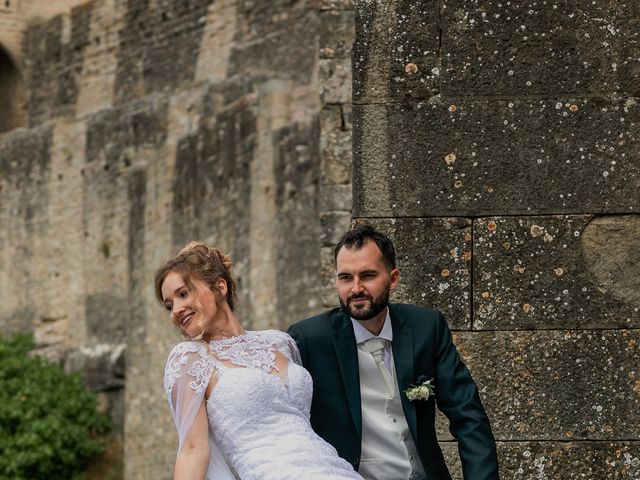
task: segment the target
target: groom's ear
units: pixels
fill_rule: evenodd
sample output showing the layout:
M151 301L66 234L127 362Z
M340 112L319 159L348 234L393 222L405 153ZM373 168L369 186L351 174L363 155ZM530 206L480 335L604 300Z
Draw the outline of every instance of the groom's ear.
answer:
M389 273L391 281L390 286L390 290L395 290L395 289L398 285L400 281L400 272L398 268L394 268Z

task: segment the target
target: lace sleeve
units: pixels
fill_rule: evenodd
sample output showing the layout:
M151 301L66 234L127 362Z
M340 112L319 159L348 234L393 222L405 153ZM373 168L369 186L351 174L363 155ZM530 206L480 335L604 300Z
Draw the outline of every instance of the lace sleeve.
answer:
M294 339L288 334L283 332L277 331L278 336L281 344L279 349L282 353L286 355L289 360L297 364L302 366L302 362L300 353L296 343Z
M201 343L193 342L182 342L173 348L167 361L164 378L164 388L179 437L179 452L183 442L193 423L197 413L205 398L205 393L215 366L214 360L207 354L207 346Z

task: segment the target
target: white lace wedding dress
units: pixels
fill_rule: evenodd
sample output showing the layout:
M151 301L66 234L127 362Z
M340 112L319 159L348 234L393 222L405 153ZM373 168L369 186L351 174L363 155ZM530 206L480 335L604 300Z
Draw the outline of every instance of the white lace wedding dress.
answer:
M296 480L361 479L348 462L339 457L335 449L314 433L309 422L309 413L312 395L312 381L310 375L300 364L298 351L294 341L285 332L271 331L251 331L243 335L209 343L186 341L175 346L169 355L164 378L164 386L178 432L181 445L201 405L205 400L209 427L210 460L206 480L224 480L238 478L245 480ZM212 377L216 382L207 401L205 392ZM278 369L277 363L286 367Z

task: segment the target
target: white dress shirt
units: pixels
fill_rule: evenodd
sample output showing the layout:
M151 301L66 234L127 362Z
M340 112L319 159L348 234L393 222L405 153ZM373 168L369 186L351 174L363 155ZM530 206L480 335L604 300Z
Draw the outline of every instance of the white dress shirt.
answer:
M382 329L380 333L377 337L369 331L357 320L351 317L350 318L353 325L356 343L359 345L372 338L380 338L385 340L384 357L384 364L391 375L393 367L392 349L391 344L392 346L393 335L388 306L387 308L386 315Z

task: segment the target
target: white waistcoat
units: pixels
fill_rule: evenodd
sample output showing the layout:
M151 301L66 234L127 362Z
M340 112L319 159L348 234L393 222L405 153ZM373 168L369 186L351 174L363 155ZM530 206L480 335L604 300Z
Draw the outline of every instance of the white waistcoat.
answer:
M394 480L421 479L425 478L424 471L406 421L398 391L395 369L391 367L394 391L390 392L371 355L358 347L358 355L362 409L362 449L359 472L366 480Z

